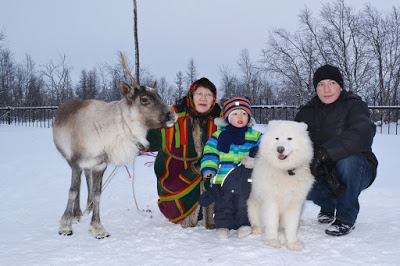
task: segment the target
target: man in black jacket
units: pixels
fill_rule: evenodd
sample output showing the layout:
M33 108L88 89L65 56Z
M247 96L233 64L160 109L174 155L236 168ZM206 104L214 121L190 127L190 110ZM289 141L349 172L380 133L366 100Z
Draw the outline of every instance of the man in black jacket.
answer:
M311 99L308 103L301 107L294 120L307 123L310 136L314 146L314 157L311 167L312 172L315 177L316 181L307 198L321 207L317 220L321 223L332 223L324 232L329 235L338 236L349 234L355 227L355 223L359 210L359 203L358 199L360 192L370 186L375 179L378 162L371 148L376 129L370 118L368 106L359 96L343 89L343 78L338 68L330 65L320 66L314 74L313 82L317 95Z

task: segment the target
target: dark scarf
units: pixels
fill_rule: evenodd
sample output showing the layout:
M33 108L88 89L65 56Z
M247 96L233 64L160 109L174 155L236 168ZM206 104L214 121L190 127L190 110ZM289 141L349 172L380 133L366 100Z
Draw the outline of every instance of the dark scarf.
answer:
M228 153L230 149L230 146L232 143L237 145L241 145L245 143L245 134L248 129L248 126L240 128L235 127L230 124L226 126L225 130L221 132L218 139L217 148L220 152L221 151L225 153Z

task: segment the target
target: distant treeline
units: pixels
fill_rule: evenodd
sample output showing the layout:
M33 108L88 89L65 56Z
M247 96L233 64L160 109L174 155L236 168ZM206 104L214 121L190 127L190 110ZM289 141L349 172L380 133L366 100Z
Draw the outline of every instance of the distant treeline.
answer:
M312 75L318 67L327 63L338 66L344 75L345 88L359 94L370 105L399 105L400 67L400 4L387 12L383 12L369 5L356 9L342 0L338 0L331 3L323 4L317 15L313 14L307 8L299 12L299 23L294 34L282 28L270 29L267 43L262 51L262 56L253 62L247 49L242 50L235 66L219 65L220 78L219 96L245 95L259 104L278 104L298 106L308 100L313 94ZM120 99L119 84L121 80L130 81L118 57L114 65L103 65L89 70L83 69L77 82L71 79L72 66L68 65L66 56L62 55L42 66L37 66L30 54L21 62L15 62L12 55L12 48L5 45L6 36L4 29L0 34L0 106L50 106L57 105L69 98L77 98L82 99L95 98L108 101ZM178 71L173 81L169 81L164 77L155 77L149 69L140 69L140 85L152 86L157 80L157 88L162 96L168 103L172 104L186 93L191 83L197 78L195 58L190 58L186 70ZM134 70L128 59L128 69Z

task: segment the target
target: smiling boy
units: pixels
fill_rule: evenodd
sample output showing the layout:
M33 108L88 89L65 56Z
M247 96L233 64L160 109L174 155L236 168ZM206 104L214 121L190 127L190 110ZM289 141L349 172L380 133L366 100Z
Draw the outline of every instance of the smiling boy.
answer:
M207 142L204 149L204 156L201 162L201 175L206 178L212 178L213 190L218 189L215 201L214 214L215 212L214 220L216 225L218 238L224 239L228 237L230 229L238 230L238 236L241 228L247 231L250 224L247 217L247 207L246 202L250 192L250 186L247 181L248 178L240 175L233 174L233 170L241 163L243 156L246 156L251 148L259 145L261 133L252 128L256 121L251 116L251 108L249 100L243 97L234 97L224 101L224 118L219 118L215 119L215 123L220 126L218 129ZM229 190L225 190L224 187L229 187Z

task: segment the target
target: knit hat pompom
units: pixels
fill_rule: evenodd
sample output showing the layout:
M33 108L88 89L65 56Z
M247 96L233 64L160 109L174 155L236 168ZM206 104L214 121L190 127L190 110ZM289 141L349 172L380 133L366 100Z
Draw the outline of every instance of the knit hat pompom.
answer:
M315 89L316 89L319 82L326 79L332 80L336 81L343 89L343 78L341 73L337 67L333 66L327 64L318 68L314 74L313 79L313 84Z
M247 98L241 97L234 97L232 98L228 98L223 104L224 112L224 116L227 122L229 122L229 117L232 112L236 110L240 109L244 111L248 114L250 121L251 115L251 106L250 102Z

